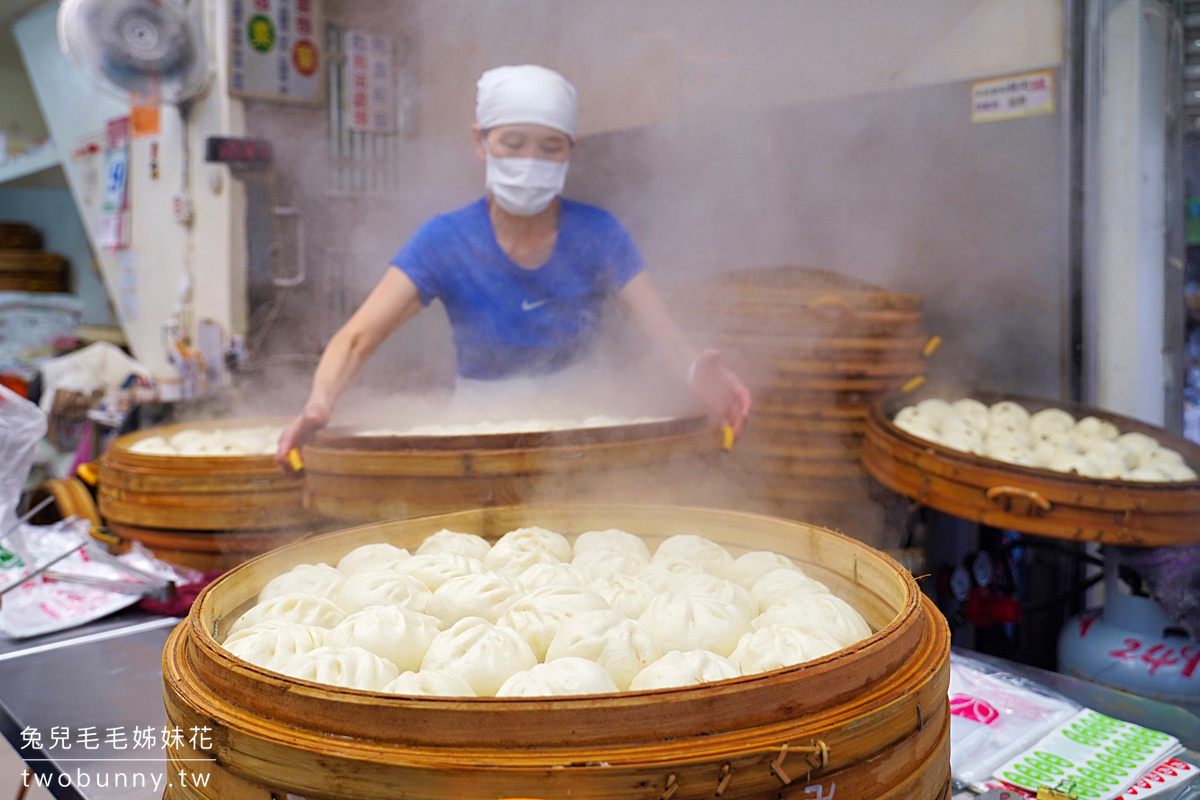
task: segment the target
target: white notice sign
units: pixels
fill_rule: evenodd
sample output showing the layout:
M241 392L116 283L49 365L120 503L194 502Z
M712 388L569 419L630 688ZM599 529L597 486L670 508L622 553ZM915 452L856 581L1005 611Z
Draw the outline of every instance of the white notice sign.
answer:
M229 31L230 36L229 93L233 95L278 102L316 105L324 102L324 31L322 0L230 0Z
M1010 76L973 81L970 86L971 104L971 120L976 123L1006 120L1052 113L1054 109L1053 70L1040 70Z
M392 62L392 40L387 37L360 31L351 30L346 32L347 100L351 129L374 133L392 133L395 129L395 109Z

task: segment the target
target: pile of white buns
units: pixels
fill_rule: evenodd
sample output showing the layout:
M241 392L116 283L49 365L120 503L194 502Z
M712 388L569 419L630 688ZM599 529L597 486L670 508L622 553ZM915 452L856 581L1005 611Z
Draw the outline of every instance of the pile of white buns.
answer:
M509 531L493 545L476 535L444 530L427 537L414 554L386 543L366 544L346 554L336 565L302 564L265 584L256 604L234 622L223 646L240 659L283 674L340 687L407 695L524 697L598 694L689 686L773 670L819 658L872 635L861 615L781 554L751 551L735 559L723 546L697 535L676 535L662 541L653 555L641 537L616 529L580 533L573 543L561 534L536 526Z
M1191 481L1198 477L1177 451L1164 447L1154 438L1139 432L1122 433L1113 423L1091 416L1078 420L1062 409L1050 408L1032 413L1018 403L1004 400L989 406L967 397L952 403L941 399L927 399L899 411L893 420L897 427L915 436L959 451L972 453L1012 464L1081 475L1089 478L1152 482Z
M136 442L129 447L130 452L149 455L184 456L223 456L274 455L282 430L280 426L257 426L259 427L202 430L198 429L187 429L176 433L168 438L158 435L147 437Z

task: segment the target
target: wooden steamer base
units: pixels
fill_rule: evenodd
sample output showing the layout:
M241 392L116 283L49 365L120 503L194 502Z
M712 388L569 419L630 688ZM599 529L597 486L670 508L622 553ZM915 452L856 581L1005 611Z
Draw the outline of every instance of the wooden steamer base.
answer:
M897 428L891 421L901 408L937 394L931 391L886 397L872 408L862 453L863 463L871 475L888 487L933 508L958 517L1027 533L1070 540L1145 547L1189 544L1200 541L1200 480L1158 483L1095 479L1043 469L1018 466L953 449L919 438ZM1121 432L1141 432L1180 453L1194 470L1200 471L1200 447L1163 429L1128 418L1081 405L1005 395L981 395L976 398L987 404L1010 399L1033 412L1049 407L1059 407L1080 418L1091 415L1114 423Z
M209 587L168 641L164 655L164 694L169 720L184 730L208 727L211 749L201 752L182 746L169 749L171 769L211 774L209 787L171 786L167 798L271 800L288 796L353 800L525 797L675 800L766 797L920 800L949 796L949 632L944 619L920 592L911 576L885 555L846 537L806 524L736 512L660 506L551 505L485 509L376 524L319 537L272 552L238 568ZM690 688L544 700L419 698L337 689L272 673L232 657L217 643L270 578L301 563L334 562L354 547L380 540L411 548L442 527L496 538L515 527L537 524L570 534L618 526L654 541L680 532L704 535L737 552L765 548L789 555L859 609L877 633L847 650L787 669Z
M329 429L304 449L304 506L325 517L354 522L369 522L486 507L559 500L585 501L613 498L634 502L707 502L721 487L722 432L701 415L656 422L533 433L446 436L359 436L345 430Z
M186 423L144 430L115 439L100 460L98 492L99 508L111 532L125 539L139 540L162 559L204 570L227 569L278 546L310 534L317 520L302 507L302 481L282 473L270 455L230 456L170 456L135 453L129 448L142 439L157 435L167 439L183 430L206 430L254 427L280 421L256 419Z

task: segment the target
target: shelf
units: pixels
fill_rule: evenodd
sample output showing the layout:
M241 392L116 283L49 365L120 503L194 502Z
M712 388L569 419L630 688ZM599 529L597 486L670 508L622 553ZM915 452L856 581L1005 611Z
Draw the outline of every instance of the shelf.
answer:
M0 166L0 186L11 181L34 174L61 164L57 146L49 145L40 149L31 155L18 157Z

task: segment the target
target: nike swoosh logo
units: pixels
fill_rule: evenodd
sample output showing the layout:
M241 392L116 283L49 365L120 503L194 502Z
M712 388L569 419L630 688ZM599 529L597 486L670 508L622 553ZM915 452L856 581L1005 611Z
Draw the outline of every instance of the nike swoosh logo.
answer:
M535 309L543 305L548 302L548 299L544 299L534 302L522 301L521 306L522 311L526 311L527 312Z

